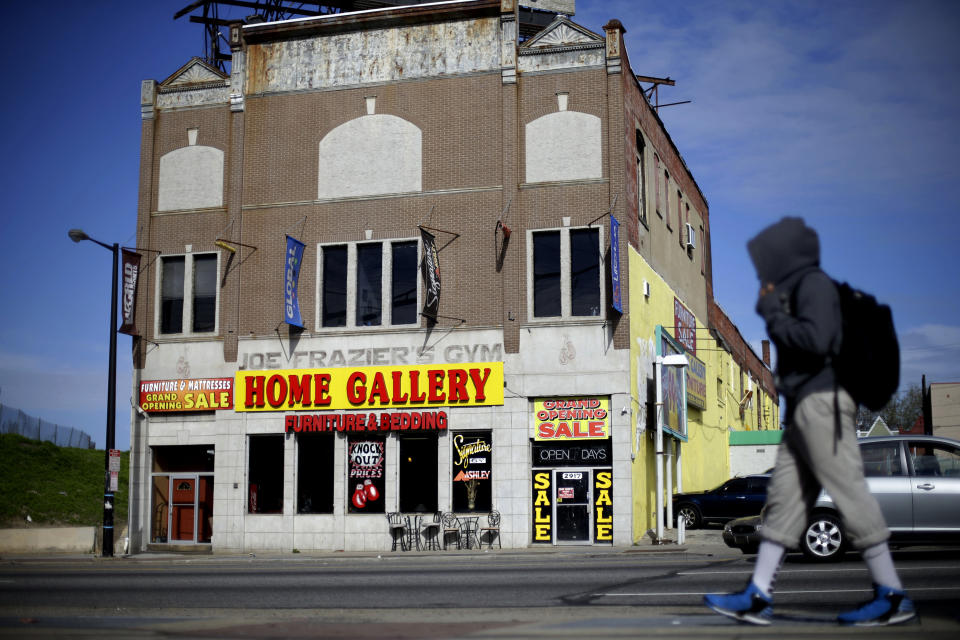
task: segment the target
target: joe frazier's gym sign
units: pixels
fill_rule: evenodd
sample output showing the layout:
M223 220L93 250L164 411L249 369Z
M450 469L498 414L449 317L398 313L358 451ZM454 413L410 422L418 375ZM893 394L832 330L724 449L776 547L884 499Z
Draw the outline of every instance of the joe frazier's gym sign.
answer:
M486 406L503 404L503 362L485 362L453 365L445 364L349 368L243 371L236 373L236 411L254 412L261 411L352 410L365 409L421 409L445 406Z

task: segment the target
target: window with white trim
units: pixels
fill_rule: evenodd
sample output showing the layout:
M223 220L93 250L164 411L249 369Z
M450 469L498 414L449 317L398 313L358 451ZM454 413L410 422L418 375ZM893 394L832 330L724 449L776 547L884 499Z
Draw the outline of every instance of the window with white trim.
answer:
M320 328L347 328L407 325L419 324L418 240L412 239L380 242L360 242L322 245L318 246L318 323Z
M218 253L189 254L160 257L159 262L158 294L159 299L157 323L158 333L162 335L183 335L216 333L218 313Z
M528 298L528 316L534 319L593 317L601 317L605 298L603 288L601 248L602 232L601 227L588 227L535 231L529 231L528 280L531 289Z

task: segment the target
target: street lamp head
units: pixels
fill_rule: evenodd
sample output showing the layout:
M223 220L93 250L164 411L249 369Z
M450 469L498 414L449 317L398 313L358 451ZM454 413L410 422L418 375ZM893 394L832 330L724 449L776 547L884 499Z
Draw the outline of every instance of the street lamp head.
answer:
M79 229L71 229L67 232L70 239L77 243L90 238L83 230Z
M664 366L687 367L689 362L684 354L672 354L671 355L663 356L661 361Z

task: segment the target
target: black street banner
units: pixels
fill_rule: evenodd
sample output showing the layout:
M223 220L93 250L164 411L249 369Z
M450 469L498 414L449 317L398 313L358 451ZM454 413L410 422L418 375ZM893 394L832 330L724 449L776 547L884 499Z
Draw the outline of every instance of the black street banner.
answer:
M117 331L132 336L138 335L135 323L135 306L141 255L135 252L122 249L122 290L121 295L122 325Z
M425 285L425 293L423 314L431 318L436 319L438 313L441 288L440 268L435 238L431 233L421 228L423 248L422 272Z

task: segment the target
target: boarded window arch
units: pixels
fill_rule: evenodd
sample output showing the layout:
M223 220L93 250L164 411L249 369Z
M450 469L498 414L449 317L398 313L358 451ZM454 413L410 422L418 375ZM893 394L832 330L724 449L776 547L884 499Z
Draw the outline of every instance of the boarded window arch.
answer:
M560 111L537 118L525 125L526 183L602 178L601 122L599 117L575 111Z
M318 199L324 199L422 191L422 132L417 126L399 117L385 114L365 115L332 129L319 143Z
M192 145L168 152L159 159L158 211L202 208L223 206L224 151L213 147L196 145Z

